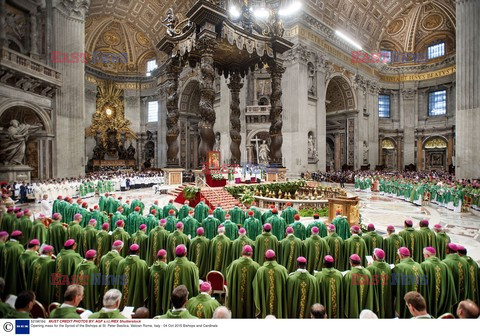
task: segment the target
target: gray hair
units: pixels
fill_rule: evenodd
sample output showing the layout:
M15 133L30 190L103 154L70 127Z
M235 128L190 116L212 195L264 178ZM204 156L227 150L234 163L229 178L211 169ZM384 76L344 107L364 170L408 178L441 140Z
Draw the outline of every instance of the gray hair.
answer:
M215 310L212 317L214 319L231 319L231 311L227 308L224 306L220 306L215 309Z
M362 310L359 316L360 319L378 319L377 315L372 311L367 309L363 309L365 310Z
M74 300L76 296L82 295L84 292L84 288L82 285L74 284L68 286L64 294L64 300L67 301L72 301Z
M116 303L120 301L122 296L122 293L117 289L109 289L105 294L103 298L103 306L107 308L115 307Z

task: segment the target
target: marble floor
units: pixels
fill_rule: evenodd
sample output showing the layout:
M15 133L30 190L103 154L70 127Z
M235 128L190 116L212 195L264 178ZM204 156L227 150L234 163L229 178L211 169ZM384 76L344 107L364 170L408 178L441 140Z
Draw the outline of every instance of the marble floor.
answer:
M464 213L455 213L444 208L433 205L424 207L416 206L407 202L379 195L378 193L373 193L355 192L353 186L346 187L349 196L359 196L361 201L360 210L363 223L374 223L379 234L386 234L386 229L388 225L394 225L397 231L403 229L403 223L405 219L412 219L418 228L418 222L422 219L428 219L432 228L435 223L440 223L445 227L453 242L465 246L468 250L469 255L480 263L480 214ZM137 189L131 191L115 193L116 197L122 195L123 199L134 199L141 194L147 209L157 199L160 206L166 205L173 196L154 194L153 190L149 189ZM85 199L91 207L98 202L98 197L94 197ZM40 206L30 203L28 207L38 211ZM302 222L307 225L314 219L306 217ZM176 204L178 208L182 205Z

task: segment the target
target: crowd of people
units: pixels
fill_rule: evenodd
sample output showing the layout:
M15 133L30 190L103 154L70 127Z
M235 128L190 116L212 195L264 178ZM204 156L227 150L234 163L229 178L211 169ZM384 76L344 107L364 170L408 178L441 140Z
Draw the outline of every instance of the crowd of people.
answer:
M386 196L393 197L418 205L433 203L439 206L444 207L455 212L462 212L462 206L480 211L480 180L456 180L452 175L444 173L420 173L416 172L404 173L379 173L365 172L355 175L355 189L358 191L370 192L374 191Z
M124 204L121 198L105 194L91 210L84 206L82 201L73 202L70 197L60 197L54 202L51 216L33 219L29 211L9 207L0 222L0 275L3 279L0 308L2 316L25 317L34 302L57 307L49 316L60 318L80 318L75 307L81 307L94 318L121 318L124 307L134 307L136 316L163 318L211 318L215 314L237 318L306 318L310 317L355 318L362 316L376 316L380 318L437 317L445 316L478 317L479 289L479 266L467 253L466 248L454 243L438 223L431 230L428 221L421 220L417 229L411 220L405 220L403 231L396 233L394 226L389 226L385 237L378 234L373 224L367 225L364 233L358 225L350 227L344 216L338 212L331 223L323 223L316 214L308 227L290 203L281 213L275 207L263 212L253 204L246 212L238 206L226 211L217 206L213 208L201 200L193 209L188 202L178 209L171 201L161 208L156 200L148 209L140 197ZM228 290L225 300L212 298L212 284L205 280L211 271L222 273ZM14 302L12 309L6 302Z

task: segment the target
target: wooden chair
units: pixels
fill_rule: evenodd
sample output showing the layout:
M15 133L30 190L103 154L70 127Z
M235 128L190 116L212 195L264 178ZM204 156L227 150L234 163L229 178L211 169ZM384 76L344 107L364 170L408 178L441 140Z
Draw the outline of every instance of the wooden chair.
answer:
M428 191L424 193L424 195L422 203L423 206L428 205L430 202L430 194L431 196L430 191L429 193Z
M47 318L48 316L47 312L43 306L39 301L35 300L35 303L30 313L31 313L32 318L36 319L37 318Z
M56 302L52 302L48 307L47 312L48 310L48 315L50 315L52 311L60 306L60 303Z
M76 313L80 315L86 310L84 308L78 307L77 306Z
M227 287L225 283L225 279L222 273L217 271L211 271L207 274L206 279L206 281L211 283L212 289L212 294L217 294L221 297L223 294L226 302L228 291Z
M455 316L453 314L449 313L446 313L442 314L442 315L437 318L439 319L455 319Z
M464 198L462 203L461 212L468 212L470 207L471 207L472 202L472 198L470 196L466 195L464 195Z

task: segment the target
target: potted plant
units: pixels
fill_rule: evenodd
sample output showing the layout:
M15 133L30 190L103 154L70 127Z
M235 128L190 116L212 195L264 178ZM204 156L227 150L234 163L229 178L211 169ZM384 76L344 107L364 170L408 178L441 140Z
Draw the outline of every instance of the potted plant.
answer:
M183 197L186 199L191 201L191 200L195 199L195 198L197 194L200 190L200 188L193 186L186 186L183 191Z
M255 200L253 192L249 190L245 190L241 197L240 198L240 202L246 206L248 208L251 204Z

